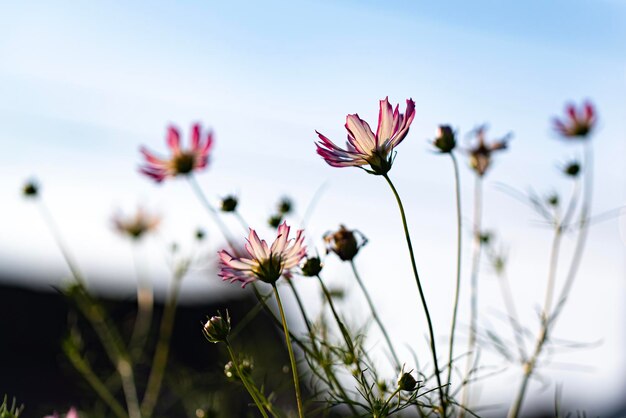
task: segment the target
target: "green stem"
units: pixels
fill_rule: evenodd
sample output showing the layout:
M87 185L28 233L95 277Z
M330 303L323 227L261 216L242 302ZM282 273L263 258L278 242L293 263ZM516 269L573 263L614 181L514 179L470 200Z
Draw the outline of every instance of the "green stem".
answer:
M193 175L189 174L187 178L192 189L202 204L209 213L220 230L224 238L227 242L232 251L236 252L237 250L234 239L231 236L229 230L226 226L221 219L217 210L212 206L203 192L196 179Z
M64 352L72 364L82 375L96 393L118 418L128 418L128 415L124 409L111 393L105 384L99 379L85 359L82 358L74 346L69 343L65 343L63 346Z
M253 399L257 407L264 418L269 418L262 405L262 402L258 398L255 391L251 389L248 383L247 378L243 375L241 371L236 357L228 340L226 340L226 345L232 362L238 375L244 386L250 395Z
M590 143L585 143L585 158L583 166L585 170L584 196L580 216L578 237L565 282L560 294L557 305L552 312L546 311L551 305L551 288L554 284L548 283L550 295L547 294L544 309L542 313L542 326L536 342L534 351L531 357L525 362L522 380L516 396L507 416L509 418L518 418L530 378L535 368L539 357L548 338L549 332L554 325L568 297L579 267L586 242L589 226L589 216L591 209L593 180L592 149ZM553 269L556 270L555 249L553 244L553 253L550 264L551 274ZM561 234L563 224L559 223L557 227L557 233Z
M368 291L360 277L355 265L354 260L350 260L351 267L358 284L363 292L365 296L373 317L375 321L379 327L384 337L389 348L395 364L397 371L401 370L401 364L390 338L378 314L374 304L370 296Z
M454 171L455 185L456 218L457 236L456 277L454 303L451 328L449 343L449 352L446 394L449 394L451 383L451 376L453 367L454 351L453 352L455 335L458 312L458 308L460 295L461 277L462 234L462 214L461 201L460 180L458 163L454 154L450 151L450 155Z
M175 274L171 291L165 306L160 326L159 337L155 351L152 364L151 371L149 375L145 393L141 405L141 411L146 418L151 417L158 399L168 358L170 345L170 341L173 330L177 304L180 286L184 272L179 272Z
M141 359L148 336L152 321L154 302L154 297L152 288L150 282L141 273L139 264L138 247L137 243L133 240L133 259L137 277L137 314L133 330L129 344L129 351L132 357L136 359Z
M466 362L466 367L464 381L467 382L463 389L461 404L463 407L467 407L470 399L470 391L469 384L473 366L475 353L477 332L478 304L478 280L481 254L482 250L481 232L482 226L482 177L476 174L474 192L474 220L472 232L473 236L473 250L470 283L471 288L470 303L470 330L468 342L468 352ZM466 408L462 408L459 417L462 418L466 412Z
M286 343L291 364L293 378L297 404L298 412L300 418L304 418L304 414L303 410L297 366L291 343L289 336L289 331L283 307L278 290L275 283L272 283L272 285L276 299L279 309L283 325Z
M434 332L431 318L424 293L419 276L416 264L406 217L403 205L400 197L395 187L387 174L382 175L389 185L396 199L400 212L404 229L405 236L410 256L411 263L421 301L426 317L430 338L431 354L432 354L440 399L442 411L442 416L446 417L446 403L438 362Z
M86 290L86 283L79 269L63 239L62 235L53 218L42 200L39 200L40 212L53 236L78 286L78 292L75 296L77 305L93 327L107 354L113 365L120 376L130 418L141 418L138 403L137 394L132 366L123 346L121 338L107 322L103 309L89 295Z
M52 215L40 197L38 200L38 205L41 215L44 220L64 258L65 261L73 277L82 287L86 288L86 284L84 279L66 244L58 227Z

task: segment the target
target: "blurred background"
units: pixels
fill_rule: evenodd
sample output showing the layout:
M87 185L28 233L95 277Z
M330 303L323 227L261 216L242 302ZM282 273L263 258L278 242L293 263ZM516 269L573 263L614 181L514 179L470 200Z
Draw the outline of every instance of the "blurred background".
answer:
M436 333L444 344L452 309L455 239L453 180L450 161L433 153L430 144L440 123L449 123L458 131L462 148L470 145L469 131L488 122L490 139L514 132L509 151L498 154L485 183L485 224L508 250L510 281L523 322L535 327L545 285L550 235L527 207L499 190L499 183L544 195L570 192L558 167L582 154L580 147L557 138L549 124L568 101L592 100L598 108L599 125L593 138L595 149L594 213L623 207L626 196L625 146L626 118L626 3L617 0L497 2L329 1L251 2L13 2L0 5L0 268L1 286L49 293L68 282L69 272L36 207L19 196L24 181L34 177L41 183L41 193L87 278L91 288L105 297L133 299L136 285L131 246L111 229L111 215L118 209L130 212L140 205L164 217L157 235L143 241L135 258L152 280L159 298L166 290L170 276L166 255L173 242L183 251L198 251L203 260L183 282L182 305L221 306L248 293L220 281L214 272L215 254L223 245L218 231L183 179L157 185L137 172L140 144L164 155L166 126L179 125L186 143L191 124L198 121L214 131L215 145L208 170L197 178L211 202L231 193L239 196L242 216L265 237L274 233L266 223L280 197L288 195L296 202L291 222L298 225L319 189L307 228L308 246L323 255L322 234L343 224L361 230L370 240L356 261L394 340L401 342L403 358L411 358L409 347L426 356L426 329L411 272L395 200L382 179L355 169L331 169L315 152L316 129L338 143L343 143L345 115L353 112L375 125L379 98L402 104L409 96L416 101L416 117L390 174L405 201L419 266L434 317ZM616 216L593 226L576 285L557 329L559 338L594 344L584 349L562 353L530 388L537 405L553 402L555 385L563 384L563 400L569 410L585 409L591 416L618 408L625 388L625 296L623 219ZM363 320L364 301L356 290L348 267L329 255L325 274L331 285L348 290L343 311L356 322ZM473 178L461 153L465 229L461 327L467 328L471 205ZM481 384L480 402L507 406L520 372L515 368ZM492 323L503 309L495 277L485 264L481 278L480 322ZM312 313L321 300L314 282L299 282ZM198 249L192 237L199 226L207 232L207 239ZM226 218L233 231L245 233L235 219ZM12 391L0 372L0 393ZM372 346L380 349L380 336L372 329ZM2 329L8 328L11 313L0 318ZM21 306L21 313L37 307ZM563 250L571 255L571 242Z

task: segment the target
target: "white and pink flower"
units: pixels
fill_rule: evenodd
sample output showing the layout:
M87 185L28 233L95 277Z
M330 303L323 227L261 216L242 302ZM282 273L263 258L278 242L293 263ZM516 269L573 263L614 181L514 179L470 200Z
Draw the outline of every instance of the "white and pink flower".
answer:
M145 163L139 171L159 183L168 178L180 175L188 175L194 171L204 169L208 165L209 157L213 141L213 135L211 131L203 135L200 124L194 124L192 128L191 145L190 149L183 149L180 145L180 134L178 129L173 126L169 126L166 142L171 154L170 158L163 158L159 157L144 147L140 147L140 152L145 156Z
M399 104L393 109L387 98L380 100L380 107L377 131L375 135L366 121L362 120L357 114L347 115L345 126L348 132L346 149L341 148L325 136L316 131L320 141L316 143L317 147L317 153L330 165L334 167L348 167L352 166L359 167L369 165L371 169L367 171L373 174L383 175L387 173L393 164L393 150L406 136L415 115L415 102L411 99L406 99L407 106L404 114L399 113Z
M303 244L304 240L303 230L298 230L295 238L289 239L290 227L284 222L279 226L277 238L269 248L265 240L260 240L256 232L251 227L245 248L250 257L231 255L226 249L219 252L221 270L219 276L231 282L242 282L242 287L257 280L273 284L283 275L289 273L290 269L297 267L306 254L306 248Z
M556 118L553 119L553 125L555 130L562 136L566 138L586 138L591 132L595 125L597 118L595 109L591 102L585 101L579 110L575 105L570 103L565 107L566 115L564 120Z

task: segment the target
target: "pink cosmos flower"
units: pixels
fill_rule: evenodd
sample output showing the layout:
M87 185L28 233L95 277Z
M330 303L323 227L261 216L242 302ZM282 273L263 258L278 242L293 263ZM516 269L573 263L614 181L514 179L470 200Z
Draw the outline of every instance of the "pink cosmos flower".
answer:
M380 100L380 107L377 131L375 135L366 121L362 120L357 114L347 115L345 126L348 132L346 149L341 148L334 143L325 136L316 131L320 141L316 143L318 154L330 165L334 167L362 166L369 165L371 170L364 169L372 174L383 175L390 171L393 161L393 150L406 136L415 115L414 108L416 103L411 99L406 100L407 105L405 114L398 113L399 104L393 110L387 98Z
M208 132L202 139L201 124L194 124L192 128L191 149L182 149L180 146L180 134L178 129L173 126L169 127L166 141L167 145L171 152L170 158L161 158L157 156L144 147L140 147L140 152L145 156L145 164L140 168L140 172L146 175L159 183L165 179L179 175L189 175L192 171L202 169L206 167L208 163L210 151L213 143L213 136L212 132Z
M555 130L562 136L566 138L579 138L584 139L590 134L597 120L595 109L591 102L585 101L579 110L575 105L570 103L565 107L566 115L564 120L556 118L553 119L553 125Z
M278 234L276 239L269 248L265 240L260 240L256 232L251 228L245 247L250 257L243 257L234 256L225 250L219 252L221 270L219 275L224 280L228 280L232 283L237 282L243 282L242 287L257 280L273 284L284 274L289 273L289 270L297 266L306 254L306 248L303 244L304 239L303 230L298 230L294 239L289 239L290 228L284 221L278 228Z

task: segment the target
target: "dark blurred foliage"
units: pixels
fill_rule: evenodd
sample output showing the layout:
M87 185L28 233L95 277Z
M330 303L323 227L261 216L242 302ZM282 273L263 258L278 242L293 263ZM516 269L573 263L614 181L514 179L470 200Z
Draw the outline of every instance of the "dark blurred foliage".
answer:
M42 292L0 285L0 394L7 394L25 405L23 417L41 417L54 411L65 411L72 405L80 410L94 412L87 418L105 416L104 409L89 386L66 358L61 346L71 329L78 330L84 343L84 353L100 377L111 377L105 382L112 387L119 385L102 349L87 322L82 319L66 297L60 291ZM225 300L215 304L180 305L177 312L168 366L163 390L155 413L155 417L242 417L255 416L249 397L242 386L227 379L223 371L228 359L224 345L208 343L202 333L202 325L206 318L227 306L234 325L246 315L256 303L255 299L244 298L236 300ZM282 336L272 322L261 311L231 343L239 355L252 358L255 365L253 376L257 382L264 384L275 392L278 406L289 406L292 401L292 388L284 385L290 382L289 362ZM126 300L102 300L112 320L126 337L130 336L136 304L131 297ZM149 354L135 369L138 382L145 382L153 353ZM164 307L157 301L151 336L153 342ZM214 416L210 411L218 408L220 413ZM143 393L144 387L138 386L139 393ZM197 409L205 409L204 414Z

